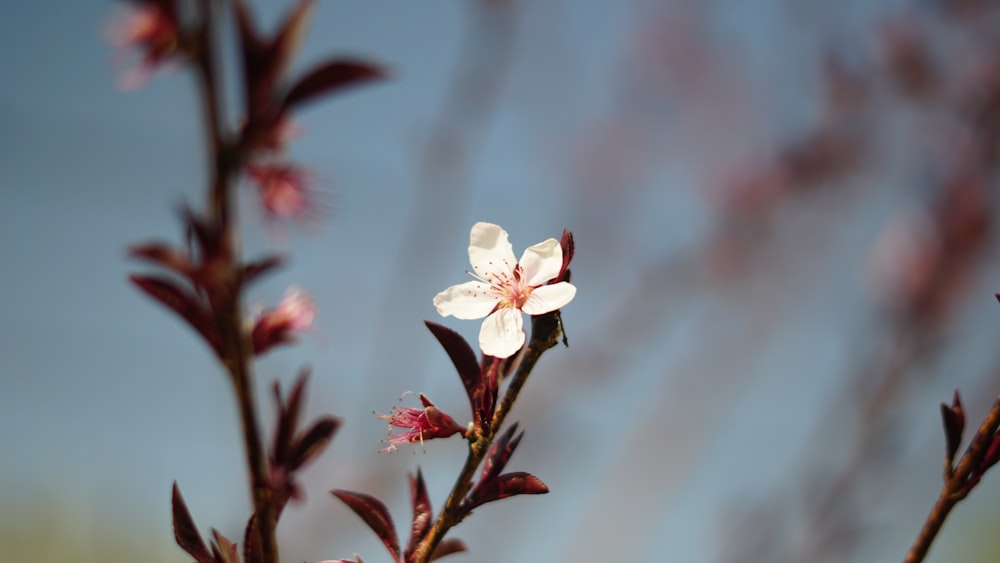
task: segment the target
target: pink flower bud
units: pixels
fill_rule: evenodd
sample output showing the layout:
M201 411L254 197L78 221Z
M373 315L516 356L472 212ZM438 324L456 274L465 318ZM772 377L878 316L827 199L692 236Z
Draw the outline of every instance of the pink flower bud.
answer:
M409 443L422 443L426 440L449 437L457 433L465 434L465 429L457 424L453 418L440 410L424 395L420 393L419 397L425 408L401 407L393 407L389 415L379 415L378 418L388 421L388 438L383 440L388 446L379 451L386 452L394 451L399 445ZM393 427L401 429L404 431L392 434Z
M265 214L270 218L299 219L306 218L313 209L313 198L308 186L311 177L304 169L285 163L271 163L260 165L246 165L246 171L259 193Z
M295 342L296 333L303 332L311 328L315 319L316 311L315 302L307 294L297 289L291 288L276 308L264 311L258 315L252 333L252 341L255 355L261 355L275 346Z
M121 50L135 50L139 55L139 63L122 74L120 81L122 89L133 90L144 85L156 71L181 52L181 41L176 6L173 0L150 0L133 6L122 16L115 19L111 24L107 34L110 42Z

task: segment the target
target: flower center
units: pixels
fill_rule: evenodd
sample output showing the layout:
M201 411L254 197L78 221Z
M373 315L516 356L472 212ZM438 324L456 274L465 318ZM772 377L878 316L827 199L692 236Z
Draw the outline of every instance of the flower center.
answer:
M502 297L501 301L498 305L499 308L512 308L521 309L524 304L527 300L534 288L524 284L522 279L523 271L521 266L516 264L511 275L495 276L491 284L494 288Z

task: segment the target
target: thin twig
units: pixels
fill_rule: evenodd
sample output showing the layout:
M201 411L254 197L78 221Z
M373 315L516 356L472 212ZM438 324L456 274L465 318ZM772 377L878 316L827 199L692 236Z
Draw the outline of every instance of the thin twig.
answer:
M989 446L1000 424L1000 397L998 397L951 476L945 482L940 494L915 541L904 559L904 563L919 563L923 560L951 510L958 502L964 498L982 470L982 464Z
M417 551L415 559L416 563L426 563L447 532L461 521L459 514L460 505L472 487L472 479L477 467L481 464L531 372L544 352L558 344L561 333L558 312L532 317L532 337L522 356L515 373L501 401L484 433L474 437L470 442L466 461L454 484L452 489L434 524Z

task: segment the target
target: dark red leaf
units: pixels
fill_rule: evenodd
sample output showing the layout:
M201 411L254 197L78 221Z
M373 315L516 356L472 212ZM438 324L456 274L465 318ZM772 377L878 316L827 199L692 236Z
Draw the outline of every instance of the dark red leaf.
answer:
M470 406L473 412L477 411L475 398L483 380L481 368L475 353L463 337L456 332L444 326L425 320L425 324L445 350L457 370L470 401Z
M174 481L172 492L172 503L173 525L175 540L182 549L195 558L198 563L213 563L213 558L198 532L193 520L180 492L178 485Z
M283 72L288 66L293 56L304 38L307 26L310 19L315 0L299 0L295 7L291 10L282 23L273 41L272 50L275 78L279 78Z
M272 456L275 462L281 464L286 464L290 456L294 434L297 428L306 385L310 373L308 368L302 368L286 402L281 395L279 385L276 381L274 390L278 411L278 419L273 446Z
M575 253L575 246L572 234L568 229L564 229L561 239L560 244L562 251L562 265L559 274L555 279L556 282L561 281L569 281L568 267Z
M128 248L128 256L147 261L160 266L189 279L192 271L190 260L187 254L176 249L166 244L160 243L148 243Z
M256 518L254 513L250 518L245 529L244 540L244 563L264 563L259 540L256 524Z
M409 479L410 483L411 501L413 509L412 517L411 532L404 558L408 560L426 536L433 524L433 513L425 482L420 469L418 468L416 475L410 475Z
M454 553L467 551L467 546L462 540L456 539L444 539L437 546L429 559L431 561L441 558Z
M484 461L480 476L479 482L482 483L495 479L503 470L522 439L524 433L522 432L515 437L518 427L518 423L514 423L493 444Z
M205 221L201 218L186 204L180 207L179 213L184 224L189 237L194 239L202 253L202 259L215 255L218 245L218 237L213 228Z
M342 490L335 490L331 493L349 506L376 534L386 547L392 557L393 561L398 561L400 554L398 539L391 516L387 508L381 501L370 495Z
M515 472L501 475L496 478L478 485L468 500L465 511L470 511L483 504L509 497L524 494L544 494L549 492L548 488L540 479L526 472Z
M284 257L278 256L270 256L260 260L246 264L243 269L243 283L250 284L262 275L271 271L283 265L285 261Z
M328 416L320 419L296 441L289 459L289 468L295 470L307 464L327 446L342 422L334 417Z
M961 443L965 425L965 415L957 389L954 394L952 406L941 403L941 409L942 419L946 437L946 452L948 461L953 460L959 448Z
M131 275L130 280L144 292L175 312L200 334L214 351L219 355L221 348L221 344L211 317L199 298L178 286L174 281L164 277L154 276Z
M213 528L212 532L214 540L213 551L216 554L218 563L240 563L239 553L236 545L217 530Z
M381 68L366 61L346 59L333 59L312 70L296 82L289 90L281 106L283 111L288 111L295 107L320 96L377 79L383 78L385 74Z
M1000 460L1000 434L994 434L993 438L988 447L979 470L976 472L981 476L987 470L994 465Z

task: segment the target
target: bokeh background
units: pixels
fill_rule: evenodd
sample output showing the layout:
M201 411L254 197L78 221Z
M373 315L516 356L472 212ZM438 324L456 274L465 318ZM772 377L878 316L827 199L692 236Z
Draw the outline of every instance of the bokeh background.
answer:
M446 357L421 322L436 319L474 339L479 323L437 319L431 297L464 278L469 227L482 219L508 229L516 251L571 227L578 243L573 269L578 296L563 312L570 345L545 354L513 415L528 432L510 467L539 475L552 493L488 505L452 532L472 548L454 561L868 562L901 560L938 493L944 444L938 405L959 388L974 426L1000 392L1000 310L994 222L1000 107L1000 13L983 1L636 0L621 2L483 0L380 3L344 0L319 2L298 69L334 52L365 57L389 67L392 79L343 94L301 112L293 156L315 172L329 209L321 226L266 225L249 188L241 209L246 252L288 251L292 265L253 289L249 305L275 303L290 284L312 292L320 306L319 326L296 346L269 354L257 367L262 393L274 379L289 382L304 363L313 367L309 413L334 413L347 421L329 450L305 472L307 501L289 509L279 532L287 562L362 555L369 563L389 560L371 532L326 491L341 487L378 494L403 524L409 511L405 473L421 466L439 508L464 455L460 441L443 441L389 455L376 453L386 426L371 413L388 411L405 391L423 392L458 419L465 419L463 391ZM115 88L122 61L104 37L118 3L38 1L7 5L0 25L0 561L186 561L170 533L169 488L177 480L198 524L239 538L249 509L235 407L227 382L201 342L174 317L127 285L126 245L152 239L179 241L178 204L199 201L205 163L195 88L184 68L161 74L138 93ZM927 561L995 562L999 557L1000 476L991 475L951 516ZM286 6L257 1L257 15L270 29Z

